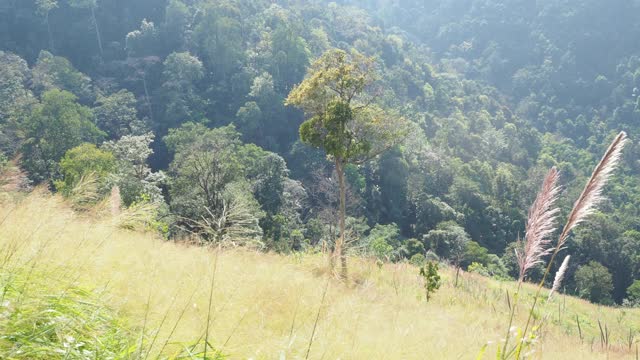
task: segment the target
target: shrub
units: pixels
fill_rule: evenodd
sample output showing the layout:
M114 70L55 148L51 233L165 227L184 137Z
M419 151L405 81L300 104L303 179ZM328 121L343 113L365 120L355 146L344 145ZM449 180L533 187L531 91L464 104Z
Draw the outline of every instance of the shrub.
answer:
M114 155L110 152L99 149L93 144L85 143L67 151L61 160L59 165L63 180L54 182L57 190L68 196L76 184L83 178L90 174L92 174L98 182L102 184L109 174L115 170L116 163ZM106 189L102 189L104 194Z
M627 296L624 301L624 304L627 306L636 307L640 307L640 280L636 280L626 289Z
M393 224L386 225L376 224L371 230L367 238L369 243L373 243L375 240L380 239L384 240L385 243L389 245L394 249L400 247L400 230L397 225L392 223Z
M386 239L382 237L377 237L372 239L370 245L370 249L373 255L379 260L388 260L391 258L393 251L393 247L387 243Z
M575 279L579 295L584 298L592 302L597 303L610 304L613 302L611 298L611 292L613 289L613 285L612 276L606 267L595 261L591 261L587 264L579 267L575 274Z
M412 238L412 239L407 240L405 245L406 249L407 255L410 258L416 255L420 254L424 254L425 250L423 243L416 239Z
M476 262L485 265L489 263L489 255L488 250L480 245L474 241L470 241L465 243L465 249L463 259L460 266L465 267L470 266L474 262Z
M493 254L489 254L488 258L487 269L490 275L491 276L498 279L508 279L509 277L508 271L506 267L502 261L497 255Z
M429 301L431 294L435 292L440 286L440 282L441 278L438 272L438 264L433 262L428 262L426 265L421 267L419 274L423 279L426 296L426 300Z
M485 276L489 277L490 275L489 270L482 264L477 262L473 262L468 266L467 271L471 273L476 273Z
M413 265L420 267L421 267L425 264L426 260L425 256L421 254L415 254L410 258L409 262Z

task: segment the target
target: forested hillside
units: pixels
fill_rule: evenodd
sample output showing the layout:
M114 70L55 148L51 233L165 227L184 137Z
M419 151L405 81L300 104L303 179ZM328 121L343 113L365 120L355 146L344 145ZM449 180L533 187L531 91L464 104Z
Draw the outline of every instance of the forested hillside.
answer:
M598 303L640 305L640 166L636 141L640 133L640 28L633 16L640 12L639 1L552 0L536 1L467 0L425 1L356 0L352 1L182 0L0 0L0 141L3 187L28 188L43 184L71 199L80 211L117 191L124 207L140 212L145 224L172 240L196 236L200 241L286 252L331 247L339 232L337 173L332 160L321 150L301 142L298 128L307 119L301 109L284 103L315 61L332 48L373 58L374 88L370 102L412 125L399 143L365 162L344 166L347 190L346 252L390 261L436 257L497 278L517 277L516 240L524 236L527 211L549 167L557 166L563 187L561 213L566 216L603 151L619 131L625 130L630 137L621 167L604 191L608 199L599 211L569 238L567 247L572 256L563 290ZM532 271L531 281L540 281L543 270Z

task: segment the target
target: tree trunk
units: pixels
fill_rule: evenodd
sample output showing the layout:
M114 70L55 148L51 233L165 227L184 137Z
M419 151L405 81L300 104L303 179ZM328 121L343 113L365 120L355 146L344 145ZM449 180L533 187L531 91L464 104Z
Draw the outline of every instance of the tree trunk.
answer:
M91 5L91 13L96 33L98 46L100 54L100 59L103 60L103 50L102 41L97 21L95 13L95 7Z
M346 186L344 176L344 162L340 159L336 159L335 164L338 177L340 196L339 221L339 236L336 242L333 257L340 260L341 267L340 276L342 279L346 280L348 275L347 266L347 260L344 252L345 236L346 227L345 223L346 213Z
M145 69L142 73L142 77L144 93L145 93L146 104L148 108L149 114L149 118L152 124L154 123L152 107L150 100L150 97L147 85L146 78L146 71Z
M45 16L45 20L47 27L48 34L49 40L49 51L54 54L55 54L54 44L53 39L51 28L49 20L49 12L48 10Z

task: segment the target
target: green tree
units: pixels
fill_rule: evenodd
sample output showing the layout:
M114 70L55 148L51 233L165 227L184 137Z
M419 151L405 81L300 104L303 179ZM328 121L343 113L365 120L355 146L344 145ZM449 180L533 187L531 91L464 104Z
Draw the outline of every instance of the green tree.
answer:
M593 215L590 221L577 232L573 240L578 251L587 259L594 260L604 265L612 274L614 287L612 297L618 304L624 300L626 290L632 283L640 266L637 261L640 257L640 233L635 230L622 231L625 229L616 216L612 214L597 213Z
M272 34L272 57L273 64L271 72L276 78L276 88L281 92L286 92L290 91L292 86L299 82L304 76L305 70L309 62L309 51L305 41L291 26L283 25L279 25Z
M625 300L625 303L631 306L637 307L640 306L640 280L635 280L627 289L627 296Z
M263 116L262 112L258 104L253 101L249 101L244 104L236 113L236 124L245 137L249 139L256 138L258 131L262 126L261 124Z
M243 56L244 46L242 27L241 21L242 17L240 10L235 2L225 0L223 1L207 2L207 5L203 8L202 18L194 30L194 35L199 44L203 54L203 60L208 64L208 68L213 72L213 75L216 80L228 80L230 75L239 65Z
M97 125L104 131L108 133L111 139L116 139L126 135L136 134L142 130L143 126L142 122L137 118L136 101L134 95L126 90L121 90L108 96L97 95L96 106L93 110Z
M451 260L455 264L459 264L464 256L467 245L471 240L469 236L464 229L456 223L451 221L446 221L437 225L436 229L432 230L427 234L423 238L427 249L434 251L439 256Z
M394 259L394 252L400 245L400 232L398 226L395 224L384 225L376 224L371 230L366 240L370 250L377 259L388 261Z
M52 10L58 7L58 0L36 0L37 11L39 15L44 16L47 29L48 36L49 42L49 51L55 51L54 46L53 36L52 34L51 27L49 19L49 15Z
M25 119L24 128L26 139L22 147L22 152L24 157L23 166L33 180L39 182L49 179L55 179L58 175L58 162L68 150L79 145L84 142L95 142L104 137L104 133L97 128L92 121L93 115L90 109L76 103L76 97L69 92L54 89L43 93L42 103L36 106L29 117Z
M288 181L288 171L285 161L281 156L264 150L253 144L245 144L239 148L236 155L243 164L244 176L251 181L254 196L266 214L260 221L260 225L264 230L265 238L275 242L289 241L290 235L299 222L295 201L300 200L293 198L299 196L300 189L296 189L296 185ZM283 249L290 249L293 244L288 243ZM285 188L286 184L290 185L286 193ZM286 194L292 197L287 199Z
M163 63L164 67L163 75L164 81L162 86L163 98L165 101L165 121L160 127L160 132L165 133L169 128L174 128L187 121L201 121L204 117L204 110L205 102L198 94L196 84L204 77L204 68L202 63L197 57L193 56L187 52L170 54Z
M380 176L380 185L381 199L384 205L382 213L382 222L392 221L397 222L403 229L408 227L406 223L407 196L408 164L403 157L402 151L399 147L395 147L382 155L380 161L379 165L382 170Z
M305 80L293 89L286 100L286 104L301 107L309 118L300 126L300 137L302 141L325 151L333 160L338 177L338 184L340 191L340 235L335 243L332 259L339 259L341 263L341 277L347 278L347 261L344 252L346 205L345 167L349 164L362 163L392 147L407 133L407 124L402 118L391 115L372 103L370 89L375 79L374 60L355 52L350 53L340 50L331 50L326 53L312 65Z
M63 57L55 56L47 51L42 50L39 55L36 63L32 70L32 85L36 93L40 94L49 90L58 89L69 91L78 97L81 101L87 101L92 100L93 94L90 78L84 74L75 69L69 60Z
M153 152L150 146L154 139L154 135L150 133L140 135L126 135L116 141L108 141L103 144L104 149L114 154L117 162L116 170L113 175L111 180L112 184L119 187L123 203L127 206L129 206L137 202L150 202L156 204L164 204L161 186L165 184L167 178L162 171L154 172L147 163L148 158Z
M84 9L89 9L91 16L92 24L95 31L96 37L100 57L102 60L104 51L103 48L103 43L99 25L97 20L96 13L96 9L98 6L98 0L68 0L70 6L75 8Z
M21 124L24 118L28 117L36 100L27 86L30 73L27 62L18 56L7 52L0 51L0 153L4 153L9 158L13 157L18 150L22 139L22 133Z
M55 182L56 189L65 195L85 176L92 176L97 180L100 185L105 185L106 178L115 170L116 160L112 153L97 148L95 144L85 143L67 151L65 155L60 162L60 172L63 179ZM108 190L103 188L102 190Z
M200 232L211 227L202 225L201 220L220 219L230 204L235 203L245 204L244 208L258 221L265 219L260 224L268 226L268 237L279 238L284 231L282 227L289 221L279 214L283 201L284 180L287 172L284 160L277 155L267 152L252 144L245 145L239 140L240 135L232 125L209 130L201 124L187 123L177 129L172 129L164 139L170 151L174 153L174 160L171 164L170 171L173 177L170 189L172 210L184 219L183 226L193 231ZM205 235L212 239L221 239L205 231ZM235 200L231 197L243 197ZM231 192L230 187L236 189Z
M611 294L613 286L612 276L606 267L595 261L590 261L590 262L579 267L574 275L578 293L582 297L592 302L597 303L612 304Z
M449 221L438 224L437 228L431 231L423 237L427 248L433 251L439 256L450 260L456 269L456 276L455 285L457 285L460 267L466 255L469 244L471 240L469 236L463 228L454 222Z
M177 49L188 48L190 39L188 32L193 18L193 14L189 7L186 4L179 0L170 0L166 6L165 15L165 22L163 28L163 38L167 40L170 49Z
M297 130L299 118L298 114L294 111L285 112L282 95L276 91L274 77L268 72L263 72L253 78L248 95L251 100L245 103L238 113L238 115L244 115L238 120L245 120L239 123L246 125L241 129L246 139L272 151L283 151L288 148L290 144L298 135Z
M0 51L0 118L5 119L9 117L19 99L30 94L26 86L30 71L27 62L18 56L4 51Z
M375 237L377 238L372 239L369 245L371 253L379 260L382 261L386 261L390 260L393 254L394 247L387 243L385 239L380 237Z
M288 242L290 234L300 225L300 207L306 195L305 190L297 183L287 178L288 172L284 159L253 144L243 144L240 140L240 135L233 125L210 129L201 124L187 123L177 129L172 129L164 139L169 149L175 155L170 170L173 180L170 185L171 203L172 210L184 220L182 226L193 231L200 231L210 226L202 227L201 219L219 218L227 206L236 202L230 197L243 196L242 203L252 205L247 207L259 222L261 232L268 244L284 251L291 249L294 244ZM212 239L220 239L207 232L206 236ZM237 189L229 193L228 187Z
M470 241L465 244L464 256L461 263L462 267L466 267L475 262L486 266L489 262L490 259L488 250L476 242L474 241Z
M409 262L411 264L418 267L422 267L425 263L426 262L426 258L424 254L420 253L417 253L410 257Z
M153 22L143 19L139 29L129 32L126 36L126 48L129 56L136 57L150 56L156 53L157 49L158 36L158 32Z
M407 240L404 246L406 249L406 257L411 259L414 255L419 254L424 255L426 251L424 245L421 241L412 238Z
M174 155L174 159L170 166L170 174L174 176L170 188L172 210L186 219L198 220L206 214L206 208L213 212L220 212L224 206L223 192L225 188L230 184L241 179L242 171L241 165L236 156L236 151L241 145L238 134L232 126L224 127L210 130L200 124L188 123L177 129L171 129L164 140L170 150Z

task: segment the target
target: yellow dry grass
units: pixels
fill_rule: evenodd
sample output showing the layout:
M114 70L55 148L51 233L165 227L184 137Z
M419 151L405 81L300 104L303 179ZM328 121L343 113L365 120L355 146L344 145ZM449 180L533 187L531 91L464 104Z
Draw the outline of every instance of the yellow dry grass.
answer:
M508 321L508 308L504 290L514 291L514 283L499 282L470 274L463 274L458 289L452 286L453 272L443 269L443 285L430 302L426 303L416 268L406 264L387 264L380 270L373 261L352 258L350 285L329 281L325 304L320 302L327 282L324 256L310 254L285 256L237 250L220 252L216 257L215 250L176 244L151 235L114 229L108 219L96 220L74 214L59 197L37 191L17 201L0 201L0 263L3 267L30 266L49 277L47 282L61 287L73 284L100 290L114 309L129 320L130 324L142 328L146 316L148 330L157 329L167 314L154 347L158 349L169 339L169 351L177 349L177 343L196 342L205 332L211 279L217 258L209 341L232 359L305 359L318 309L320 313L314 340L310 349L309 359L475 359L483 345L489 342L485 358L493 358ZM540 314L548 317L543 337L535 347L531 358L556 359L635 359L635 343L632 351L628 351L627 339L630 330L640 332L640 311L599 307L574 298L557 296L551 302L542 304ZM602 350L597 319L610 330L610 350ZM530 299L523 295L515 326L523 326L526 319L525 303ZM584 339L580 341L575 319L580 318ZM525 286L525 295L531 295L533 287ZM177 322L184 308L184 316Z

